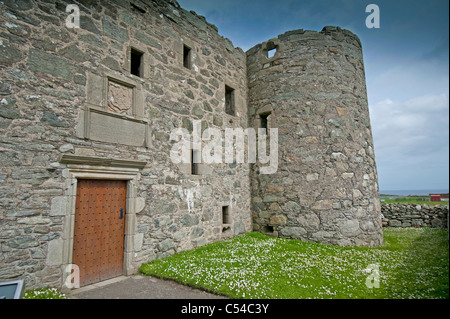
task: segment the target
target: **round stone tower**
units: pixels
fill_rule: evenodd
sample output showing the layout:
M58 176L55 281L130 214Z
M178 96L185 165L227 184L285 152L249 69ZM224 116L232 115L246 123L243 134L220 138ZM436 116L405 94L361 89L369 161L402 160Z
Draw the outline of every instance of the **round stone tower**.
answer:
M349 31L334 27L325 27L321 32L297 30L286 33L254 47L247 52L250 124L257 128L268 128L269 134L271 130L278 129L278 148L279 164L276 174L264 175L260 173L261 164L253 165L251 173L254 229L273 236L298 239L344 246L377 246L383 243L380 205L375 160L368 105L362 47L359 38Z

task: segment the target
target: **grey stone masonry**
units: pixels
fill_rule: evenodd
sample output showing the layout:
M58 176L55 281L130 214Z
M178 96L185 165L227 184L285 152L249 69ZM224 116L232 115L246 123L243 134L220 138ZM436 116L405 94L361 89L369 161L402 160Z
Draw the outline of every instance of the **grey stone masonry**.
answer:
M376 169L367 98L362 50L360 40L351 32L335 27L326 27L320 32L297 30L288 32L252 48L247 53L249 96L249 121L256 127L278 128L279 142L279 169L274 175L259 175L260 165L253 165L251 173L253 220L255 229L271 235L339 245L366 245L373 246L382 244L381 214ZM272 50L277 50L271 58L267 53Z
M123 179L128 181L124 274L135 273L142 263L244 233L252 230L248 165L218 164L198 176L192 176L187 166L173 164L170 159L171 148L170 133L174 128L186 128L192 132L193 120L200 120L203 128L248 127L245 53L218 34L216 27L197 14L182 9L176 1L8 1L0 3L0 281L24 277L27 288L47 286L62 287L64 267L71 262L74 220L74 200L77 178ZM226 115L224 106L225 84L236 88L236 116ZM66 28L66 6L71 3L78 5L80 12L80 29ZM142 53L140 76L132 75L130 69L130 48ZM222 209L225 205L230 207L230 231L223 231ZM191 49L191 69L183 66L183 45Z
M76 201L78 180L126 180L123 275L134 274L142 263L256 230L275 236L340 245L382 245L381 216L374 151L369 117L361 42L351 32L328 26L321 32L294 30L254 47L246 53L219 34L216 27L194 12L185 10L174 0L62 1L2 0L0 7L0 281L24 278L27 288L51 286L62 287L73 258ZM192 135L198 126L203 133L208 127L219 130L257 128L278 129L278 170L272 175L260 174L260 163L175 163L171 158L174 130L183 129L191 135L192 158L198 159ZM79 28L67 28L68 4L78 5L80 13ZM266 52L274 50L275 54L270 59Z
M396 203L382 203L383 225L384 227L405 228L416 227L414 228L428 227L448 230L448 219L449 205L419 205Z

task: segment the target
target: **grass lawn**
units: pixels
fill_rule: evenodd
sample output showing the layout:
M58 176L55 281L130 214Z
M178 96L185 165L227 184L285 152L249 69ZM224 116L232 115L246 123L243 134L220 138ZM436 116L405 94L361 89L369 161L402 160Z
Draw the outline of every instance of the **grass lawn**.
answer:
M268 237L256 232L236 237L228 241L215 243L140 266L140 272L146 275L167 279L171 279L181 283L233 298L268 299L326 298L351 299L383 298L406 299L418 298L422 299L449 298L449 251L446 231L425 228L421 229L384 229L384 246L375 248L361 247L346 248ZM379 274L379 289L374 279Z
M400 204L405 203L403 204L423 205L435 206L442 205L447 205L450 203L448 202L431 202L427 196L418 197L414 197L408 196L410 197L381 197L382 203L395 203Z

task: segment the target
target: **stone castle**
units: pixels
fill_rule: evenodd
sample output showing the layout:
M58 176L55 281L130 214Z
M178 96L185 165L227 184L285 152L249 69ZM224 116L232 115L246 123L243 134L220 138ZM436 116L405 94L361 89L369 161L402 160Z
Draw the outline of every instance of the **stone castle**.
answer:
M53 1L3 0L0 6L0 280L25 279L27 288L47 286L63 287L68 265L77 264L81 277L81 286L118 276L134 274L142 263L249 232L258 231L273 236L344 246L358 245L375 246L383 242L376 167L369 115L361 42L352 32L335 27L325 27L321 32L298 30L288 32L244 52L218 33L217 28L195 13L183 10L175 0ZM278 170L273 174L260 174L262 164L229 163L215 164L201 163L193 147L191 163L174 164L169 157L174 142L169 135L177 127L193 132L193 121L201 121L201 129L252 128L278 129ZM72 11L65 11L71 2L79 7L79 28L68 28L66 22Z

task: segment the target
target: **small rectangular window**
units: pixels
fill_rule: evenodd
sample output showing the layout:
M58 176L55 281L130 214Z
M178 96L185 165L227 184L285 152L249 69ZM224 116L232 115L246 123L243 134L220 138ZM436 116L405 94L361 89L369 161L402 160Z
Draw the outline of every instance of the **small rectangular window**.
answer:
M232 88L228 86L225 86L225 110L227 114L235 116L235 90Z
M131 48L130 57L130 73L136 76L141 77L143 76L142 67L143 53L133 48Z
M229 206L223 206L222 209L222 222L224 225L228 225L231 224L231 218L229 208Z
M275 55L277 51L277 47L276 47L272 49L267 51L267 57L269 58L273 58Z
M183 47L183 66L188 69L191 69L191 49L185 45Z
M276 231L275 230L274 226L272 226L266 225L268 226L263 226L262 229L262 233L267 235L271 235L272 234Z
M275 57L276 54L278 50L278 45L271 41L270 40L267 44L266 49L267 54L267 58L271 59L271 58Z
M191 175L199 175L199 172L198 165L200 162L200 152L195 150L191 150Z
M267 135L269 134L270 126L270 117L271 113L267 113L265 114L260 114L260 128L265 129Z

